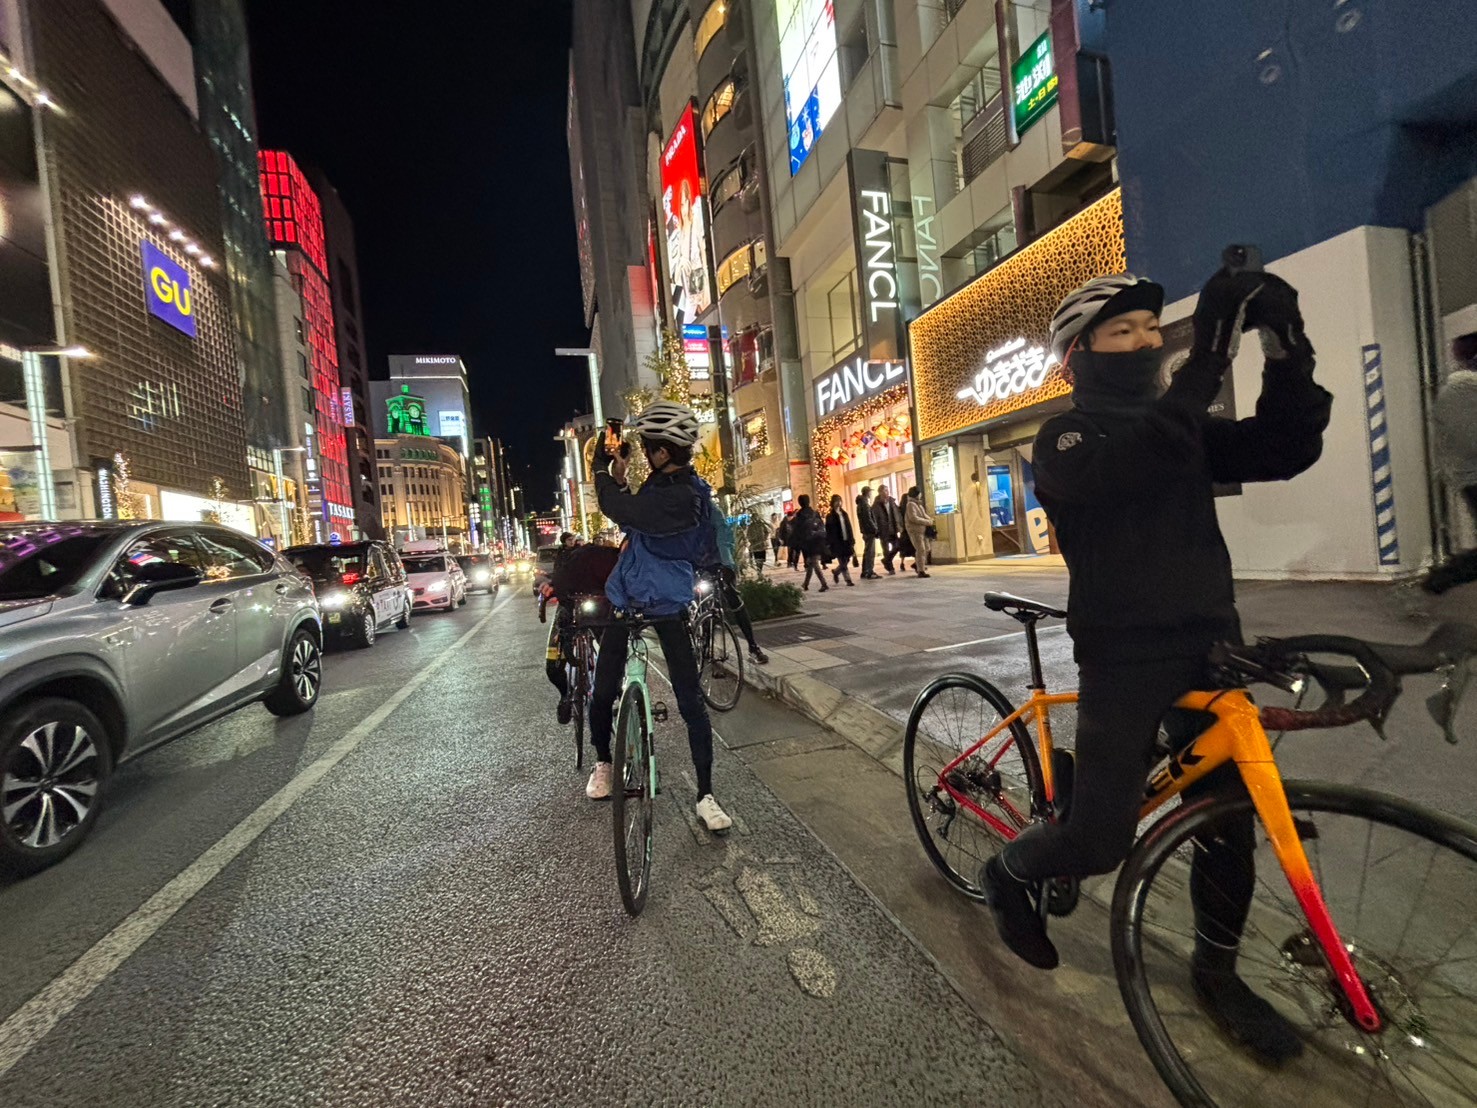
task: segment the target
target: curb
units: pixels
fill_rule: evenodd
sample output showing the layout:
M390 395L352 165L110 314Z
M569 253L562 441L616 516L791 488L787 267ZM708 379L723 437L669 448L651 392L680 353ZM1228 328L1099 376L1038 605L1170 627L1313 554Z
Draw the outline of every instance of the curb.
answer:
M902 751L905 727L883 712L841 692L810 673L800 673L776 678L753 666L744 666L745 679L748 684L785 704L849 743L901 778L904 773Z

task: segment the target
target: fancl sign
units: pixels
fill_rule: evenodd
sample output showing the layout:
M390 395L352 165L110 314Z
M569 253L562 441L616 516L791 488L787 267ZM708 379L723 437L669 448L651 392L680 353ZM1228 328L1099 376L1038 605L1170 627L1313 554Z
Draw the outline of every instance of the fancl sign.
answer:
M895 359L901 355L901 304L894 216L886 155L877 151L853 150L850 155L858 269L863 295L863 319L867 354L874 359Z
M860 357L853 362L840 365L817 379L814 384L817 419L823 419L904 382L906 378L906 366L900 361L870 361Z
M184 334L192 338L196 336L195 308L190 278L185 269L174 262L150 242L144 241L141 246L146 299L150 313Z
M942 298L944 291L940 259L940 248L934 227L936 211L932 197L914 194L913 199L913 221L918 267L918 283L922 305L927 306Z
M974 399L981 406L1027 392L1043 385L1048 372L1047 353L1045 347L1028 345L1024 338L1018 338L986 353L984 366L978 371L971 386L959 391L957 395L960 400Z

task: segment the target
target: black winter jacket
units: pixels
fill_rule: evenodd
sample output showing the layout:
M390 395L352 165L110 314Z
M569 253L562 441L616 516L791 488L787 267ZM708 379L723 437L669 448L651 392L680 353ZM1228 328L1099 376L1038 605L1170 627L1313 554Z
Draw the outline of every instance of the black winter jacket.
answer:
M825 521L813 507L807 507L799 510L793 518L790 533L790 545L808 554L820 554L826 551L828 546Z
M832 558L848 563L855 556L855 533L848 515L842 508L829 513L825 520L829 551Z
M877 527L872 513L873 505L869 503L859 495L856 499L856 516L857 526L863 539L877 538Z
M1166 394L1140 415L1088 414L1075 409L1048 420L1036 439L1033 457L1037 495L1055 528L1070 573L1068 626L1079 662L1145 661L1202 655L1216 640L1239 635L1230 557L1218 525L1212 484L1287 480L1309 469L1320 456L1333 398L1312 380L1313 361L1267 363L1255 415L1239 421L1211 418L1205 411L1219 390L1228 363L1213 357L1195 357L1177 373Z

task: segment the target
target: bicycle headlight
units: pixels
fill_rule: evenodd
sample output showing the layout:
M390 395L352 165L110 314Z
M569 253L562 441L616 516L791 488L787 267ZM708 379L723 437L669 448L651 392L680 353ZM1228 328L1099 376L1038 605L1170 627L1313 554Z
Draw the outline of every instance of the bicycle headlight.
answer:
M696 586L696 591L698 595L706 595L712 592L713 586L711 581L704 579L698 582Z
M587 599L581 604L581 610L588 614L594 614L598 609L598 604L595 600Z

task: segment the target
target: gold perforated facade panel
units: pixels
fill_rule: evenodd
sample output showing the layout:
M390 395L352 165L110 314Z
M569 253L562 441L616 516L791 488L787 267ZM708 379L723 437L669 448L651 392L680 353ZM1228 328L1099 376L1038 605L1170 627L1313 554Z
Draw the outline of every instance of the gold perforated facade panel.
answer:
M1063 296L1089 279L1122 271L1126 268L1121 193L1116 190L1012 256L918 318L910 326L911 354L920 443L941 438L1070 393L1059 366L1050 370L1038 386L981 404L974 395L965 395L984 366L987 354L1023 338L1025 347L1046 347L1050 319Z

